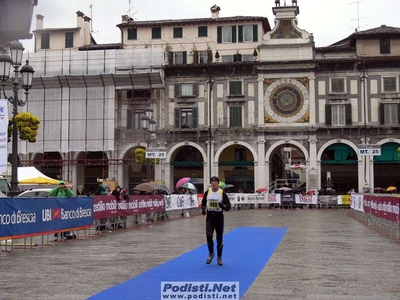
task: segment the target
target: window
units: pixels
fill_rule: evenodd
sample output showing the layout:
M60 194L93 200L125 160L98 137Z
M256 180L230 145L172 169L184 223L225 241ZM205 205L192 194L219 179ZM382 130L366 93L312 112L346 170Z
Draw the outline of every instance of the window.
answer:
M183 51L179 52L169 52L168 54L168 58L169 64L187 64L187 53L186 51Z
M258 40L257 31L258 26L256 25L245 25L241 26L242 25L238 26L238 42L257 42Z
M388 38L381 38L380 41L380 54L390 54L390 39Z
M242 61L242 55L238 53L233 55L233 60L234 62L241 61Z
M72 32L66 32L65 35L65 48L73 48L74 46L74 33Z
M48 33L43 33L41 36L41 49L50 49L50 34Z
M395 125L399 124L399 105L395 103L384 103L380 104L380 124L383 125Z
M240 106L233 106L229 107L229 126L230 128L235 127L242 127L242 107Z
M208 37L208 27L206 26L199 26L198 29L198 37Z
M344 78L331 78L331 93L345 93L345 82Z
M145 112L142 110L135 110L131 108L128 108L127 111L127 121L126 128L129 129L141 129L141 118L145 116Z
M233 62L233 55L224 55L220 58L222 58L222 62Z
M249 55L242 55L242 61L252 61L254 60L254 56L251 54Z
M161 39L161 27L154 27L156 28L152 28L152 39Z
M229 84L229 96L239 96L243 95L242 90L242 81L230 81Z
M326 117L325 121L326 125L331 126L341 126L350 125L352 124L351 113L351 104L327 104L325 110Z
M393 92L397 91L397 88L396 77L383 77L383 91L386 92Z
M192 108L175 108L175 128L197 128L198 124L198 110L197 106Z
M235 149L235 161L246 161L246 149L244 148L239 148Z
M236 43L236 34L237 36L236 30L236 26L229 26L221 27L223 26L218 26L217 29L217 43Z
M181 84L176 84L175 87L175 97L193 97L197 96L198 92L198 88L197 84L189 83L185 83Z
M199 63L202 63L200 64L211 62L208 59L208 51L200 51L198 52L199 58Z
M137 28L129 28L128 31L128 40L137 40Z
M183 28L181 27L175 27L177 28L173 28L173 38L182 38L183 36Z

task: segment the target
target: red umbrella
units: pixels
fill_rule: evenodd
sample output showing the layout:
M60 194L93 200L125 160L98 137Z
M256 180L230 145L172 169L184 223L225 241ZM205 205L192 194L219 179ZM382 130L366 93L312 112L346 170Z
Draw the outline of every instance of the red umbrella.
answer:
M257 193L261 193L266 191L269 189L262 187L260 189L259 187L256 191Z
M310 190L305 193L309 195L314 195L315 193L315 191L314 190Z
M192 179L188 177L183 177L185 178L182 178L179 180L178 181L176 184L175 188L177 188L177 189L181 187L184 184L190 181Z

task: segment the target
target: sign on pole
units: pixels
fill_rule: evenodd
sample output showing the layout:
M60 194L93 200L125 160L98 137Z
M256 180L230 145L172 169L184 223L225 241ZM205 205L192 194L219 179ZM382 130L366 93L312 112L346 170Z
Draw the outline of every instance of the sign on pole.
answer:
M166 148L148 148L146 152L146 154L145 158L160 159L166 159Z
M381 145L371 144L360 144L362 145L358 145L358 154L361 156L366 156L370 155L375 156L380 156L381 154Z

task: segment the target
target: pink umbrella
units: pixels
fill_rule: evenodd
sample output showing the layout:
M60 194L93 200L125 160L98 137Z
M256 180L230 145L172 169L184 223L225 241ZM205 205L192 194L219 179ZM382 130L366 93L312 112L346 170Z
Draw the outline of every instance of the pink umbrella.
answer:
M307 167L305 165L301 164L294 164L289 167L292 169L304 169Z
M284 191L292 191L292 188L286 187L282 187L280 188L279 189L279 190Z
M184 184L190 181L192 179L188 177L183 177L185 178L182 178L179 180L178 181L176 184L175 188L177 188L177 189L181 187Z

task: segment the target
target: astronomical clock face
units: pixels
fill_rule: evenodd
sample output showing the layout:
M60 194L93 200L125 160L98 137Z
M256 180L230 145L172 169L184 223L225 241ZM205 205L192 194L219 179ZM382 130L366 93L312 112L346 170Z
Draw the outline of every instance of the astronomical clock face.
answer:
M265 121L270 123L273 122L303 122L308 121L309 101L309 94L305 85L299 81L294 79L278 79L269 84L269 80L265 80L264 107L265 105ZM306 84L308 84L308 80L306 79Z

